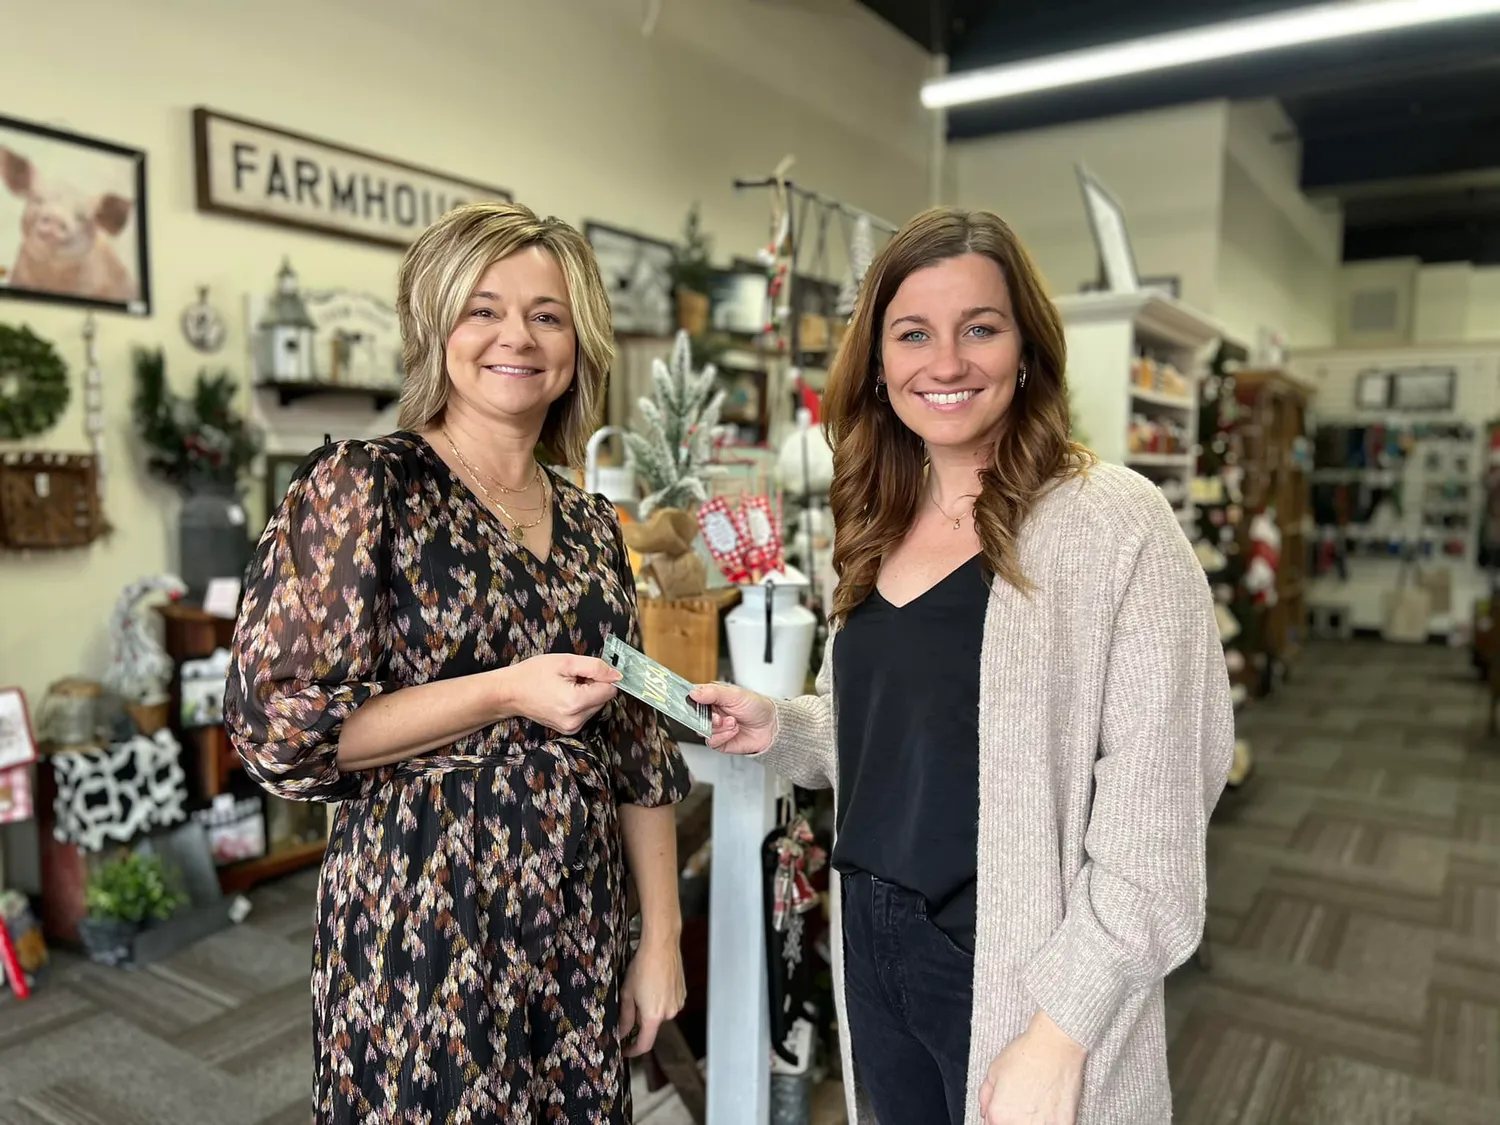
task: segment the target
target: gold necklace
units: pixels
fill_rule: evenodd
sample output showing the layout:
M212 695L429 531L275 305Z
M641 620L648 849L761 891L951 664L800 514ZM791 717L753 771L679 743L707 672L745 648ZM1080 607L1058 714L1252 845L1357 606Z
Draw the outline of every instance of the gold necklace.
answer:
M467 460L457 448L451 436L443 426L440 430L453 451L476 478L482 475L487 476L499 491L506 494L519 494L529 491L538 481L542 474L542 469L539 463L535 463L535 471L531 480L518 488L512 488L507 486L492 475L484 473Z
M542 473L541 466L537 463L536 472L526 489L539 480L543 489L539 508L540 514L530 522L521 522L507 509L503 503L490 492L483 479L483 475L459 450L446 430L442 430L451 450L472 477L485 497L517 531L524 531L539 526L546 517L548 510L549 486L546 476ZM505 489L497 480L497 486ZM508 492L521 491L504 489Z
M949 515L938 502L935 495L929 489L929 498L935 507L945 519L950 519L954 530L961 530L962 513L956 517Z

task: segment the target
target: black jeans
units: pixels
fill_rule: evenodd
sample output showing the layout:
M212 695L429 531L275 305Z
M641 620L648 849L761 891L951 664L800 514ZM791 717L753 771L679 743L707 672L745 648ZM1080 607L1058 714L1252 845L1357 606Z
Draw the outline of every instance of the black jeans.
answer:
M848 1026L856 1067L881 1125L964 1125L973 989L973 958L929 921L924 897L858 872L843 878L844 968Z

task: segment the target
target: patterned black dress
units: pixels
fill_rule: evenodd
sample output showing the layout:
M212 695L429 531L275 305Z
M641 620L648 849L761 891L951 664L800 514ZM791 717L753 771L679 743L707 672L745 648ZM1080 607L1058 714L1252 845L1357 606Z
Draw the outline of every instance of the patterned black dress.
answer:
M555 488L552 547L545 561L533 556L415 433L328 445L305 463L255 552L235 636L225 709L230 737L254 780L285 799L339 801L321 875L312 981L315 1022L314 1119L321 1125L431 1125L629 1122L629 1075L617 1034L618 998L628 939L618 804L659 805L683 799L691 782L680 755L651 710L619 695L577 736L566 738L524 719L501 721L438 752L372 771L340 773L335 758L340 723L378 693L502 666L550 651L598 655L611 632L639 644L633 580L613 506L560 480Z

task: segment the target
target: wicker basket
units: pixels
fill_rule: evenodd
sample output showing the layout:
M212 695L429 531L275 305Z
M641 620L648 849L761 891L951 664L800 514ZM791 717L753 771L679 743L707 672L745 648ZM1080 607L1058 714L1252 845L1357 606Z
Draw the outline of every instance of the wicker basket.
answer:
M645 654L693 683L712 682L718 678L719 660L719 602L708 597L676 600L642 599L638 606Z
M0 547L15 549L58 549L84 547L107 531L98 497L96 464L92 456L39 452L9 452L0 458Z

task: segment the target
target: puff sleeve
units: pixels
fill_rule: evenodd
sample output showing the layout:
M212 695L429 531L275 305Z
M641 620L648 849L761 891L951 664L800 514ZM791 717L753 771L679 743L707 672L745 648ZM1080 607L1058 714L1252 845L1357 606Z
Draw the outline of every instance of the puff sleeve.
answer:
M389 630L389 562L386 476L376 446L358 441L325 446L304 463L254 554L233 639L224 710L227 734L251 777L271 793L289 800L328 801L357 797L378 781L379 771L341 772L336 759L341 722L361 705L390 686L380 680Z

